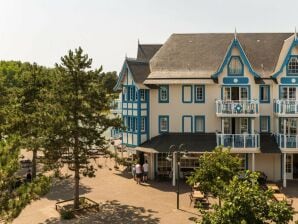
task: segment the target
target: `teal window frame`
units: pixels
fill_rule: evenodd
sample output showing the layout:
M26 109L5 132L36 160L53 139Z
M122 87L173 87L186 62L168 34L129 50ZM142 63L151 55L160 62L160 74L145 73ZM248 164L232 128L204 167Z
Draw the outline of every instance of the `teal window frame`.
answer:
M193 86L191 85L182 85L182 102L185 103L192 103L193 101ZM190 100L185 100L185 89L186 87L190 87Z
M243 76L244 74L244 65L242 61L240 56L231 56L228 63L227 67L228 71L228 76ZM241 68L239 72L237 73L236 73L232 70L235 70L231 68L231 64L232 60L238 60L240 62L241 66Z
M169 85L160 85L158 91L159 99L159 103L169 103ZM164 89L166 89L167 97L166 99L162 99L161 96L162 98L162 92L160 92Z
M196 115L194 118L194 128L195 126L194 131L196 133L205 133L205 127L206 129L205 122L205 115ZM203 121L203 131L198 131L197 128L197 119L202 119Z
M205 94L206 96L205 91L205 85L195 85L194 88L194 102L197 103L205 103ZM203 99L198 99L197 96L197 88L202 88L202 95L203 93L202 98Z
M168 133L169 131L169 116L167 115L159 115L158 120L159 133L161 134L162 133ZM161 121L162 119L166 119L167 121L167 128L166 130L162 130L161 127Z
M182 132L185 133L193 133L193 117L190 115L183 115L182 118ZM190 118L191 122L191 132L185 132L184 127L185 122L185 118Z
M259 88L259 99L260 103L270 103L270 85L260 85ZM265 88L267 88L266 92L267 92L268 99L262 99L262 94Z

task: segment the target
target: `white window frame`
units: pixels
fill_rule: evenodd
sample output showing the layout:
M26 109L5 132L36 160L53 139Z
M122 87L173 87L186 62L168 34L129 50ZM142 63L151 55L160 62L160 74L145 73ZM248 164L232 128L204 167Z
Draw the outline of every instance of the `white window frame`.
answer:
M140 99L141 101L145 101L146 100L145 91L144 89L140 89Z
M146 117L141 117L141 132L145 132L146 130Z

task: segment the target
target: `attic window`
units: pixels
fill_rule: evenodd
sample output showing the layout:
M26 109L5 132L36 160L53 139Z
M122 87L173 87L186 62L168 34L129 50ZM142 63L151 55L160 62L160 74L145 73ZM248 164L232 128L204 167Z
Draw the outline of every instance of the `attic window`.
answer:
M297 75L298 73L298 56L291 56L290 61L289 59L287 70L289 75L290 74Z
M243 64L240 57L238 56L232 56L230 59L228 66L228 75L243 75Z

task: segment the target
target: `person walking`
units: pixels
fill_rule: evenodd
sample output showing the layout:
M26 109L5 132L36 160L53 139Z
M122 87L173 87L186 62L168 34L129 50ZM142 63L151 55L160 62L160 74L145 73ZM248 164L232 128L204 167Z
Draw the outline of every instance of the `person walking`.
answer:
M143 165L143 173L144 171L143 176L143 181L146 182L148 181L148 176L149 166L147 161L147 159Z
M141 167L140 162L138 162L135 167L136 171L136 174L137 184L140 184L142 176L142 165Z
M136 164L133 164L132 167L132 175L134 180L136 181Z

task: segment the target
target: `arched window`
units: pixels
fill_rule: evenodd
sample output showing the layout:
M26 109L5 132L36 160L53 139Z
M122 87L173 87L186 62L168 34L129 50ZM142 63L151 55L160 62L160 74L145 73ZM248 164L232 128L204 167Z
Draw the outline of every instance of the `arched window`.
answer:
M298 56L291 56L291 57L288 63L287 69L287 73L289 74L298 75Z
M240 58L241 57L236 56L232 56L229 62L228 67L228 75L243 75L243 64Z

